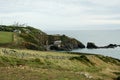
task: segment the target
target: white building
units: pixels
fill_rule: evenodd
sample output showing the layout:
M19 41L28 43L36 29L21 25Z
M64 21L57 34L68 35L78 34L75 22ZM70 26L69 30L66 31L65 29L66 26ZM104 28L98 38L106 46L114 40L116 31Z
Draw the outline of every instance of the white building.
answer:
M61 47L61 45L62 41L60 40L56 41L54 41L54 46Z

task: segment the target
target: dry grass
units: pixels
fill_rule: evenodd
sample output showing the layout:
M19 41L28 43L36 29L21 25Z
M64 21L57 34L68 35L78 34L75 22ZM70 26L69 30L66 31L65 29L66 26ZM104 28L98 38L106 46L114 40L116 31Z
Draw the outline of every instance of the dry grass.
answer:
M23 50L11 49L0 48L0 71L1 75L0 76L0 80L39 80L78 80L112 80L112 79L117 77L119 75L114 74L114 72L120 72L120 66L117 64L120 64L120 62L116 60L109 58L107 59L111 62L107 61L106 63L105 58L106 57L100 56L102 57L97 57L100 55L94 55L74 54L63 52L51 52L27 50ZM116 62L117 63L113 63L110 61Z

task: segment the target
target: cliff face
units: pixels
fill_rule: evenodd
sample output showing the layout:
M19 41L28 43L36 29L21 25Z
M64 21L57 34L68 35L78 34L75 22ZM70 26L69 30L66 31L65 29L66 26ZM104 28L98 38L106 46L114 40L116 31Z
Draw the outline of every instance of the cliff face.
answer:
M1 25L0 30L1 31L9 32L13 32L14 33L13 37L14 35L14 40L11 47L11 45L8 47L20 48L24 48L36 50L70 50L78 48L85 48L85 46L79 41L73 38L71 38L65 35L49 35L44 32L40 30L29 26L25 27L15 26L9 26Z
M67 51L78 48L85 48L85 46L79 41L73 38L71 38L65 35L48 35L49 44L50 46L51 44L50 49L55 50L67 50Z

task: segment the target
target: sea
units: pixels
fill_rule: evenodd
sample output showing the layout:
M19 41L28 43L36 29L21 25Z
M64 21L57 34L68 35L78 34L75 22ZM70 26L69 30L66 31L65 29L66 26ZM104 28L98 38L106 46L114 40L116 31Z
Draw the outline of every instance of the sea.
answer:
M96 44L98 46L106 46L110 44L116 44L120 45L120 30L56 30L52 31L44 31L48 34L59 34L63 35L64 34L70 37L75 38L81 42L86 46L87 44L87 42L92 42ZM73 52L79 52L93 54L102 54L102 55L111 57L115 58L120 59L120 47L116 47L116 48L100 49L85 49L87 48L83 49L77 49L70 51Z

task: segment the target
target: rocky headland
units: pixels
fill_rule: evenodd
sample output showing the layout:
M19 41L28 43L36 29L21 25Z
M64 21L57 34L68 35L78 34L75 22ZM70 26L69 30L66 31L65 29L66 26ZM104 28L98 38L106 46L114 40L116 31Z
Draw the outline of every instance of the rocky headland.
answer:
M4 25L0 25L0 31L4 32L3 34L4 36L4 33L9 32L10 32L14 35L12 35L12 40L13 38L12 42L8 43L4 43L4 45L1 41L0 46L4 47L15 48L25 49L40 50L44 51L47 50L59 50L68 51L79 48L85 48L85 45L76 39L74 38L69 37L65 35L60 35L58 34L54 35L50 35L38 29L34 28L30 26L23 27L18 25L14 25L8 26Z

